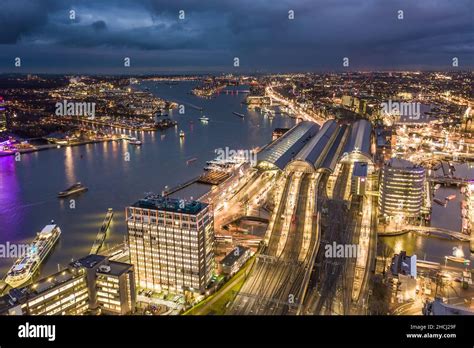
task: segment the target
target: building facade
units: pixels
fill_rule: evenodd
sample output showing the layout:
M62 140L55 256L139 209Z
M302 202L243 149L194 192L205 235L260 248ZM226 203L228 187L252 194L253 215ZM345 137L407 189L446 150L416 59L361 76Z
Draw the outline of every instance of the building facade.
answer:
M104 256L92 254L73 262L65 269L25 287L12 289L8 294L0 298L0 315L81 315L88 312L99 314L130 314L135 310L136 298L134 283L133 266L125 263L110 261Z
M425 172L424 168L402 159L393 158L385 163L381 172L379 195L379 211L382 216L390 217L397 216L410 219L420 217L423 202L423 198L425 179Z
M96 280L97 298L98 305L104 314L115 314L122 315L133 312L135 307L135 281L134 277L133 266L125 263L111 262L111 263L102 265L98 268Z
M196 201L187 201L164 197L159 195L149 195L126 209L126 216L131 263L135 266L136 278L136 283L139 287L156 291L164 290L182 292L187 291L203 293L210 281L214 270L214 229L213 214L209 205Z

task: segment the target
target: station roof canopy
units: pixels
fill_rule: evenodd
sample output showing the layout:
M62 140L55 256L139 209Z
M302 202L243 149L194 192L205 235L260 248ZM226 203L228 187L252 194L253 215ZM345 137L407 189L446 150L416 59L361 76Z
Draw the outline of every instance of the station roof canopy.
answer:
M332 145L334 140L338 133L339 129L337 122L333 120L326 121L317 134L309 140L309 141L294 158L287 168L290 170L296 170L299 168L303 169L302 166L306 166L309 171L317 170L325 158Z
M333 172L340 158L345 145L346 138L350 133L350 128L346 125L341 125L338 130L338 132L333 142L320 166L322 168Z
M291 162L296 155L302 150L311 138L315 136L319 129L319 125L313 122L307 121L302 121L280 137L262 149L257 155L257 165L261 168L277 168L283 170L289 162Z
M361 119L352 124L351 131L344 150L344 155L350 155L355 153L359 154L368 159L372 161L371 146L372 126L370 122L364 119Z

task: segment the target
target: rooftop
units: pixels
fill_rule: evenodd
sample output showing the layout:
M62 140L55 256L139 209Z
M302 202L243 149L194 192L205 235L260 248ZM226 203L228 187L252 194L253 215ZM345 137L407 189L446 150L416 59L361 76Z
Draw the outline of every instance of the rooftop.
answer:
M229 266L233 265L236 261L242 257L249 248L244 247L239 245L224 257L220 262L222 265Z
M59 284L66 282L76 277L76 275L69 269L64 269L63 271L59 272L39 280L34 283L21 288L15 288L10 290L9 294L10 298L21 303L23 299L27 299L33 296L39 295L55 287Z
M110 275L117 276L117 277L127 272L133 267L131 264L114 261L109 261L108 263L103 265L98 268L97 273L100 274L106 274Z
M176 198L164 197L160 195L151 194L133 204L132 207L155 210L159 210L171 212L189 214L196 215L208 206L208 204L198 201L188 201Z
M302 121L285 133L280 137L262 149L257 155L257 159L259 164L263 162L271 164L280 169L283 170L286 166L317 132L319 129L319 125L313 122L307 121Z
M367 163L365 162L356 162L354 163L353 176L360 177L365 177L367 176L368 168Z
M474 309L457 305L453 305L445 303L444 303L442 299L438 298L436 298L432 303L432 314L435 315L474 315Z
M92 268L106 259L106 256L99 255L93 254L91 254L70 263L71 266L75 267Z
M350 135L345 147L344 152L349 154L353 152L359 152L363 154L369 158L371 158L371 140L372 126L370 122L364 119L360 119L352 124L351 131Z
M423 168L419 166L410 161L403 159L393 157L395 158L392 158L385 163L386 166L395 168L404 169Z
M311 138L307 145L296 155L295 159L300 160L306 161L312 165L318 167L319 162L323 159L322 156L324 155L330 141L339 129L339 128L334 120L330 120L325 122L319 131L315 136Z
M350 132L348 125L341 125L339 128L338 133L331 146L328 150L323 162L321 163L320 168L323 168L333 172L344 148L345 143L346 139L346 135Z

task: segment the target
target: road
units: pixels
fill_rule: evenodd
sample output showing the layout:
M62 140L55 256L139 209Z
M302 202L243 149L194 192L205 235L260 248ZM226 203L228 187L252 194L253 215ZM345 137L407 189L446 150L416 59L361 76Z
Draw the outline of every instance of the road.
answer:
M317 123L321 126L324 122L324 120L316 115L312 115L304 111L300 106L293 102L282 97L274 91L272 86L268 86L266 89L266 95L275 100L281 104L289 108L293 113L298 115L301 118L307 121L311 121Z

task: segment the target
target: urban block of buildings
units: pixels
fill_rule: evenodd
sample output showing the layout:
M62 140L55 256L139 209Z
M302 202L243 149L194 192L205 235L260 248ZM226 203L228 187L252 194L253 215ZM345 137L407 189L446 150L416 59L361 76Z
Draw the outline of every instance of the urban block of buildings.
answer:
M122 315L134 313L136 303L136 297L134 273L134 265L109 260L106 256L91 254L69 264L67 268L48 277L39 280L32 284L25 287L12 289L9 293L0 298L0 315L80 315L88 313L111 315Z

